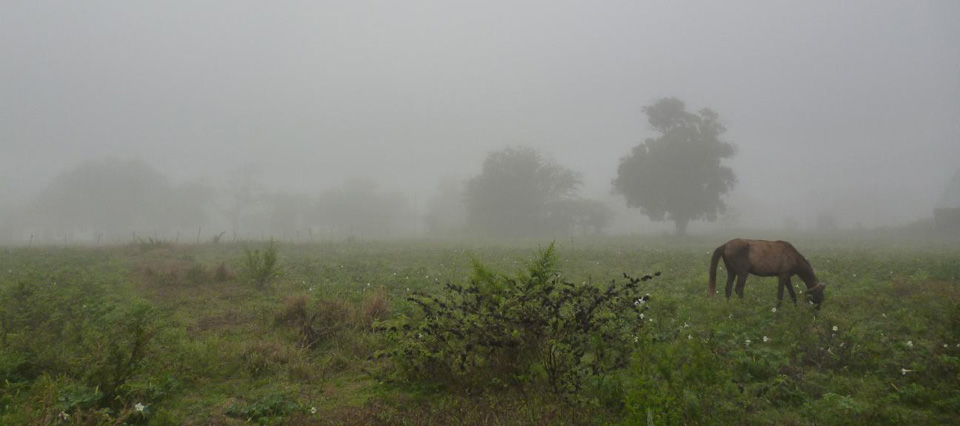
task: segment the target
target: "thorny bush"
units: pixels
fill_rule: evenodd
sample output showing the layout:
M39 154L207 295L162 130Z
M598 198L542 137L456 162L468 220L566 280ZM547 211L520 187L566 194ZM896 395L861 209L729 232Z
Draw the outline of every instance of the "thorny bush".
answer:
M397 344L381 355L392 356L408 378L469 388L498 387L521 387L544 382L557 396L574 397L587 386L602 383L609 374L628 365L632 351L640 341L649 295L640 296L640 286L655 276L647 275L638 279L624 275L627 281L601 285L585 282L578 284L564 280L556 268L557 261L552 243L513 277L496 273L477 262L467 283L463 285L448 283L437 295L415 293L407 299L422 310L422 316L379 323L378 328L391 332Z

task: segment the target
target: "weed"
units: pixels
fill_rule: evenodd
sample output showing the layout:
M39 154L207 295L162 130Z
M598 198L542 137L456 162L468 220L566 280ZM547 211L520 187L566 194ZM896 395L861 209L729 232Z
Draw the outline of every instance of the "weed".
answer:
M291 396L281 393L271 393L263 396L256 400L246 403L236 403L225 412L228 416L242 419L248 422L256 422L261 423L269 420L273 418L281 418L289 414L301 410L301 406Z
M277 323L297 330L299 343L304 347L310 348L341 335L346 331L355 328L355 307L347 301L339 299L322 300L311 306L307 297L302 295L288 298L282 309L274 318Z
M375 322L387 319L390 312L388 298L386 290L383 286L379 286L371 293L366 296L362 302L361 308L359 311L360 317L358 321L359 326L364 329L369 329Z
M149 251L168 247L172 245L172 243L163 240L159 238L149 237L145 238L137 237L138 245L141 251Z
M236 274L233 273L227 266L225 262L220 262L216 269L215 269L213 277L216 282L223 282L232 280L236 278Z
M263 289L272 280L279 275L280 271L277 261L277 245L272 239L262 251L258 249L250 250L249 248L245 249L245 262L246 272L250 281L254 283L257 288Z

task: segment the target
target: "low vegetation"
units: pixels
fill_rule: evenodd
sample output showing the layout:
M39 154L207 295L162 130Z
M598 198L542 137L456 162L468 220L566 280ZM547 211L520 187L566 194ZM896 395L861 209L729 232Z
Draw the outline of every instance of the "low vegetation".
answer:
M776 279L752 278L744 301L706 298L708 254L720 238L677 242L648 239L568 241L538 249L536 244L368 242L254 246L227 243L187 246L172 244L102 248L11 248L0 251L0 424L577 424L949 424L960 414L960 247L899 241L796 241L828 287L823 309L817 313L805 302L776 309Z

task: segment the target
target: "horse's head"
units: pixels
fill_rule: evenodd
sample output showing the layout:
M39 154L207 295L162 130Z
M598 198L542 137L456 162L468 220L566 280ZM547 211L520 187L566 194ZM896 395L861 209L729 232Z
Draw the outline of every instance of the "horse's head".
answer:
M822 283L817 283L816 285L808 289L806 292L812 303L819 307L825 299L824 291L827 285L828 284Z

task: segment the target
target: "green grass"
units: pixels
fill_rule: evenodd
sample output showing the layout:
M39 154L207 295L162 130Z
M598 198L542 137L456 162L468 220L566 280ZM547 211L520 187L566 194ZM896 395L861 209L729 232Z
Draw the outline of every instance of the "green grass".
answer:
M391 346L391 339L371 327L379 318L417 317L419 310L405 298L413 292L437 293L445 282L464 283L477 260L496 272L513 273L550 241L470 242L399 241L277 245L277 263L269 285L252 284L246 274L249 247L242 244L131 246L104 248L0 248L0 424L101 424L514 424L838 424L950 424L960 417L960 244L885 239L800 237L791 239L829 285L823 309L816 316L807 304L786 304L776 312L776 280L750 277L742 300L706 297L708 255L724 238L619 238L557 241L558 268L568 281L603 284L627 274L663 273L644 290L651 294L649 322L637 340L631 365L615 374L605 386L585 389L578 403L557 398L540 385L466 393L433 383L411 381L398 374L390 359L372 359L372 355ZM317 331L306 345L302 328L284 319L299 299ZM108 400L103 397L112 367L128 368ZM143 353L136 358L136 330L129 325L140 317ZM88 368L94 356L102 356L100 371Z

